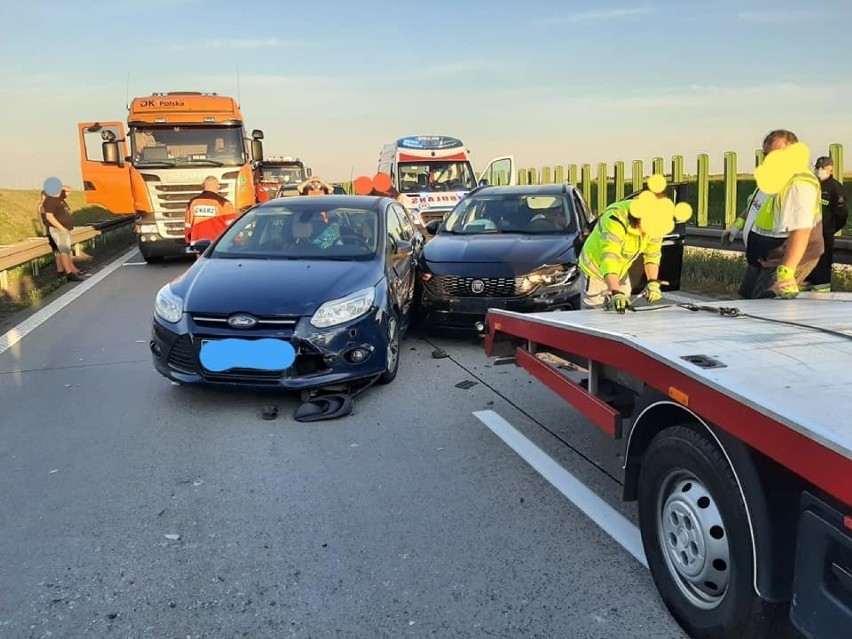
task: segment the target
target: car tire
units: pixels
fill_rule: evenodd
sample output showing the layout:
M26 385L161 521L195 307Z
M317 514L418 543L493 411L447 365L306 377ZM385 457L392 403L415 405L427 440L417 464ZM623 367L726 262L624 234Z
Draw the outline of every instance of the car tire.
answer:
M738 483L726 458L711 438L687 426L675 426L661 432L653 439L643 457L638 485L638 504L641 535L649 567L661 598L672 615L693 639L775 639L794 635L787 611L789 606L769 603L759 597L753 586L754 565L752 536Z
M401 347L401 327L398 313L394 310L391 310L388 315L387 328L388 326L388 344L385 370L378 379L378 384L389 384L394 380L398 372Z

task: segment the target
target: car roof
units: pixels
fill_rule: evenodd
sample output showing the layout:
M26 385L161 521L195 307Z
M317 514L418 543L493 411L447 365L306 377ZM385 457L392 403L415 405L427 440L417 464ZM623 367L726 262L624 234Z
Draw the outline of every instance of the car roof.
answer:
M576 187L568 183L560 183L558 184L528 185L506 186L484 186L471 191L469 195L551 195L555 196L562 195Z
M393 199L385 196L372 196L350 195L334 194L330 195L308 196L295 196L283 198L274 198L258 205L259 208L268 208L278 205L282 205L290 208L324 206L331 208L345 207L375 209L394 201Z

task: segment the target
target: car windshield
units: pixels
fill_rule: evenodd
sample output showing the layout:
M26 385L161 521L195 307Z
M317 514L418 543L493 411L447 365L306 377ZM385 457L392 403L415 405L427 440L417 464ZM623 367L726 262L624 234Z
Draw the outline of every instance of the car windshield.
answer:
M247 212L230 226L217 242L211 255L212 258L299 259L332 260L368 258L376 254L378 242L378 214L374 209L366 208L320 206L316 204L294 206L288 205L283 201L273 200L274 204L259 206Z
M465 161L433 161L425 160L412 163L402 163L398 165L400 192L405 193L464 191L473 189L476 185L474 174L469 163Z
M449 214L445 227L446 232L458 234L495 234L503 233L540 234L567 234L575 231L574 215L568 198L562 195L502 194L486 195L472 195L462 200Z

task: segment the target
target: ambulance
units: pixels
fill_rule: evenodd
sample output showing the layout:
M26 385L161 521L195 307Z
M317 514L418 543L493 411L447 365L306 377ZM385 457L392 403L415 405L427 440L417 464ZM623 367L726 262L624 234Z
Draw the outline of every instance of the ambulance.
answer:
M516 185L513 156L498 157L491 161L477 178L472 165L469 151L461 140L453 137L436 135L404 137L384 146L379 158L378 171L390 175L393 187L405 198L405 203L419 224L424 225L433 220L442 220L466 194L480 184L499 185Z

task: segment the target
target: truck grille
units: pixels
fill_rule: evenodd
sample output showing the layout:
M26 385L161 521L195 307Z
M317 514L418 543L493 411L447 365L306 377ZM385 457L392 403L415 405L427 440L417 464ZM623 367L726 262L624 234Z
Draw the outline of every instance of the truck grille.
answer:
M517 295L516 290L520 285L522 278L512 278L506 277L486 278L451 276L436 276L426 284L440 295L455 297L512 297ZM473 287L474 282L481 282L484 289L480 292L474 292Z
M158 231L163 237L180 239L184 239L184 221L186 206L191 198L201 193L203 184L163 184L156 181L157 177L146 178L157 221ZM220 182L220 194L234 203L233 181L222 178Z

